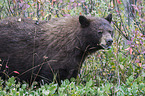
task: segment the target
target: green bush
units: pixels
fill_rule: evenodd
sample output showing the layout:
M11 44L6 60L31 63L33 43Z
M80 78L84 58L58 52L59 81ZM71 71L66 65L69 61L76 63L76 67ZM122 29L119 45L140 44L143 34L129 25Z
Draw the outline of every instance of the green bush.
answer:
M107 14L112 13L113 15L113 20L112 25L114 28L114 40L112 48L109 50L103 50L99 51L88 57L88 58L84 63L80 72L76 79L62 81L62 83L60 86L56 83L46 84L42 85L39 87L37 86L37 82L35 82L30 86L24 82L23 84L16 82L14 77L9 78L6 82L0 79L0 96L20 96L24 95L35 96L85 96L107 96L111 95L116 96L144 96L145 94L145 34L145 16L144 18L145 6L144 8L145 3L144 0L85 0L0 0L0 20L9 16L22 16L28 18L32 18L35 20L49 20L55 18L72 15L81 15L79 14L103 17L107 16ZM0 67L1 69L2 63L0 58Z
M38 88L34 88L37 86L33 83L31 87L27 86L29 85L25 83L21 85L19 84L21 83L14 83L16 82L14 77L9 78L8 82L7 80L4 88L3 84L4 80L1 80L0 95L3 96L7 96L5 95L12 96L24 96L22 95L37 96L39 95L44 96L85 96L83 95L90 96L106 96L110 95L129 96L143 96L145 93L145 82L144 82L142 77L138 77L137 79L134 79L133 76L130 76L126 81L126 83L122 83L121 85L111 83L107 83L103 84L103 82L99 87L95 86L94 87L95 83L91 78L86 84L76 84L76 82L75 81L71 81L67 80L63 81L62 82L61 86L58 86L58 84L54 84L54 83L49 84L41 85L42 86Z

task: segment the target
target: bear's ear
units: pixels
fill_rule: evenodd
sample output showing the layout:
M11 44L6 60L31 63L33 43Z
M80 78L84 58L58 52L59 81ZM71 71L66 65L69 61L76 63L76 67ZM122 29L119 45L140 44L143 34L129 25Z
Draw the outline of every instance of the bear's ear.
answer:
M80 15L79 17L79 21L82 27L84 28L89 26L90 25L90 21L84 16Z
M105 19L110 23L111 23L112 19L112 14L109 14Z

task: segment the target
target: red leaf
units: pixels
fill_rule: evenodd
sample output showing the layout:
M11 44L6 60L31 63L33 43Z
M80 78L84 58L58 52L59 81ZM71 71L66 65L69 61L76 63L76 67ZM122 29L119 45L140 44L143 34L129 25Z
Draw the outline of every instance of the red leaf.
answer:
M120 0L117 0L118 4L121 4Z
M7 66L6 64L6 68L10 68Z
M21 74L17 71L13 71L14 73L19 74Z
M131 47L130 50L130 54L132 54L133 49Z
M126 49L124 50L129 50L130 48L130 47Z
M120 13L118 12L120 11L116 10L117 13Z
M125 49L125 50L129 51L130 54L132 54L133 50L130 46L129 48Z
M140 68L142 65L142 63L139 63Z

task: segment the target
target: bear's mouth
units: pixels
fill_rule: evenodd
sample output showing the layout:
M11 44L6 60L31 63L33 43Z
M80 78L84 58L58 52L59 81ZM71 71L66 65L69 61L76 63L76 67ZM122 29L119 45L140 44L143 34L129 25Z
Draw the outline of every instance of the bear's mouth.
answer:
M102 44L100 46L104 49L111 49L111 46Z

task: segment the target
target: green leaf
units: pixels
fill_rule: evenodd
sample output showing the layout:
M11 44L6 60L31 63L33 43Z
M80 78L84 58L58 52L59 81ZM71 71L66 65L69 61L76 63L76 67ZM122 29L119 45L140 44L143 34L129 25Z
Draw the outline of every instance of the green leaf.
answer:
M86 87L88 87L92 86L93 82L91 78L89 81L89 82L86 83Z

